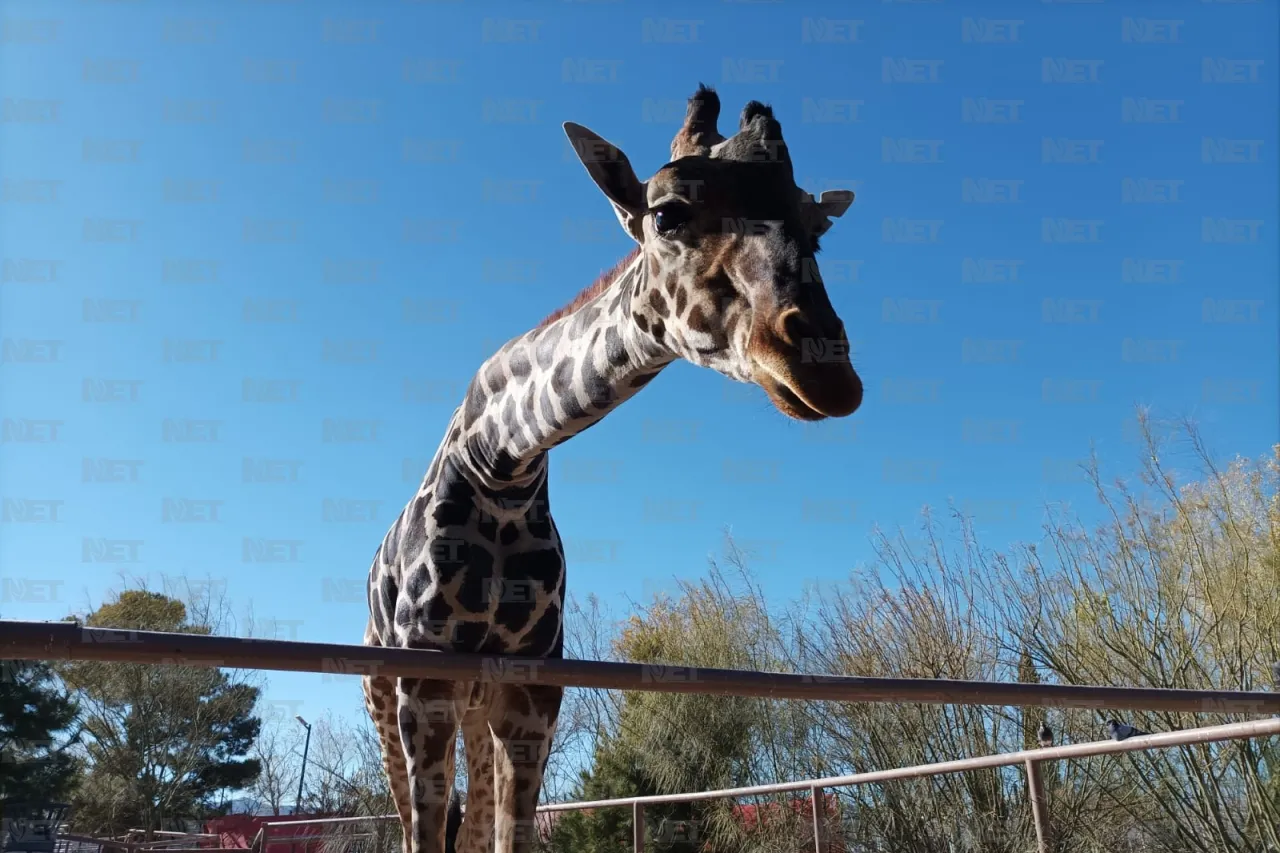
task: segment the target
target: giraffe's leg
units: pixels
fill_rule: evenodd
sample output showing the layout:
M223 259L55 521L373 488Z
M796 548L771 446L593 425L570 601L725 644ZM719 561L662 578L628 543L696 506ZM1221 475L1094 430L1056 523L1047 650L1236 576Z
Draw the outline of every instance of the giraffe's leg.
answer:
M563 688L544 685L496 684L494 701L489 714L489 722L493 734L495 779L495 829L497 853L531 853L536 842L536 810L544 772L563 696Z
M404 850L408 853L412 819L410 800L409 776L404 751L401 744L398 723L398 701L395 680L384 676L366 676L363 680L365 703L379 737L384 769L388 779L390 791L401 822L404 844Z
M457 853L489 853L493 848L494 812L494 744L485 710L481 708L470 712L463 717L462 724L468 779L466 811L457 847Z
M457 722L453 699L454 682L401 677L398 686L398 728L409 774L411 825L408 848L411 853L443 853L445 849L446 809L454 781L454 757Z

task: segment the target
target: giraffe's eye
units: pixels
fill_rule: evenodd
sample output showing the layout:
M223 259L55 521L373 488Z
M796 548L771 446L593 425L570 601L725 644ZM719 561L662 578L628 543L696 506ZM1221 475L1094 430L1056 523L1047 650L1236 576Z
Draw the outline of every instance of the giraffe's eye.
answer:
M654 225L659 234L665 236L675 233L678 229L689 222L692 216L691 208L687 204L679 203L673 203L662 206L654 211Z

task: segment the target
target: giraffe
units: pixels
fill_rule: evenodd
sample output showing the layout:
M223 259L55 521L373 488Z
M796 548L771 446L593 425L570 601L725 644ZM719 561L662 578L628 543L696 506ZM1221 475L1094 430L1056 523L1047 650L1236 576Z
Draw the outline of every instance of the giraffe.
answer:
M847 334L827 295L814 260L819 238L852 204L852 191L823 192L819 199L797 187L779 123L769 107L753 100L743 108L737 132L727 139L716 130L721 104L714 90L699 84L671 146L671 160L643 183L621 150L583 126L567 121L563 128L583 164L636 246L619 264L538 326L505 344L483 364L469 385L417 492L391 526L374 557L369 579L367 645L549 658L563 655L562 611L566 578L562 541L549 511L547 457L551 449L597 423L680 357L735 380L757 384L782 414L806 422L850 415L861 405L863 386L849 359ZM454 847L462 853L528 853L533 845L535 809L563 695L560 687L490 681L464 683L371 675L363 679L366 704L377 730L408 853L436 853ZM446 805L456 814L455 743L460 727L467 765L468 799L457 837L446 831Z

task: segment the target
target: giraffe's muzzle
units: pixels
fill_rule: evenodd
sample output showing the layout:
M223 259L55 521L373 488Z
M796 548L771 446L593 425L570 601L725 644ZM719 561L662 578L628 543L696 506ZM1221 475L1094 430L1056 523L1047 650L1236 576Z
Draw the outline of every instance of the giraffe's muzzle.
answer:
M815 421L827 418L848 416L860 407L863 396L863 385L849 359L849 343L843 327L837 320L835 329L828 331L813 322L799 308L791 307L780 312L772 323L757 323L752 335L749 350L755 380L783 414L798 420Z

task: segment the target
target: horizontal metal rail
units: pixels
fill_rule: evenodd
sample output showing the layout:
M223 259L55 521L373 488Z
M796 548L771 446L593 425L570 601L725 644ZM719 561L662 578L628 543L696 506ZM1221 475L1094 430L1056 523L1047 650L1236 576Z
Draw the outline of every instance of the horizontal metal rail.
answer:
M66 842L79 845L125 851L132 853L147 853L147 851L162 851L166 853L223 853L244 853L243 848L203 847L155 847L146 842L132 842L109 838L102 838L71 833L59 832L55 843ZM187 837L167 839L171 842L182 842L189 845L194 842L219 840L219 836L200 833L194 833ZM181 833L166 832L167 835L181 835Z
M936 763L792 782L671 795L657 795L594 801L549 804L539 807L539 811L560 811L619 806L687 802L709 799L742 797L763 794L791 792L818 788L850 786L1023 764L1027 761L1058 760L1137 751L1197 743L1280 735L1280 718L1168 732L1130 738L1122 741L1106 740L983 756Z
M80 627L73 623L0 620L0 659L83 660L205 667L414 677L444 680L557 685L565 687L794 699L858 702L1031 706L1249 714L1280 714L1280 693L1092 686L770 673L665 665L557 659L536 659L363 646Z
M1280 735L1280 718L1260 720L1152 734L1119 741L1107 740L996 754L952 761L782 783L669 795L657 795L603 800L545 804L537 808L539 812L562 811L684 802L721 798L735 798L834 787L852 786L1006 766L1021 765L1029 761L1036 762L1062 760L1140 751L1192 744ZM374 816L322 818L297 821L263 822L263 828L323 824L332 825L368 821L397 820L396 814Z
M198 833L186 834L174 832L165 832L166 837L150 841L142 840L146 834L140 831L138 834L129 836L138 840L132 841L139 849L158 852L162 851L166 853L174 847L180 847L193 841L219 841L219 836L215 834Z
M59 832L55 842L69 842L84 845L94 845L101 846L106 845L123 847L126 843L95 837L63 832Z
M293 821L265 821L260 824L261 827L277 827L315 825L331 825L397 819L399 815L393 814L381 815L353 816L329 818L321 818ZM306 837L313 838L318 838L322 836L296 836L300 838Z
M325 840L332 835L313 834L309 835L268 836L267 845L275 845L285 843L291 843L306 842L311 843ZM343 833L343 839L349 841L363 838L374 837L376 833L368 832L348 835ZM287 824L271 823L264 823L260 826L282 826ZM383 816L379 816L376 820L384 820Z

